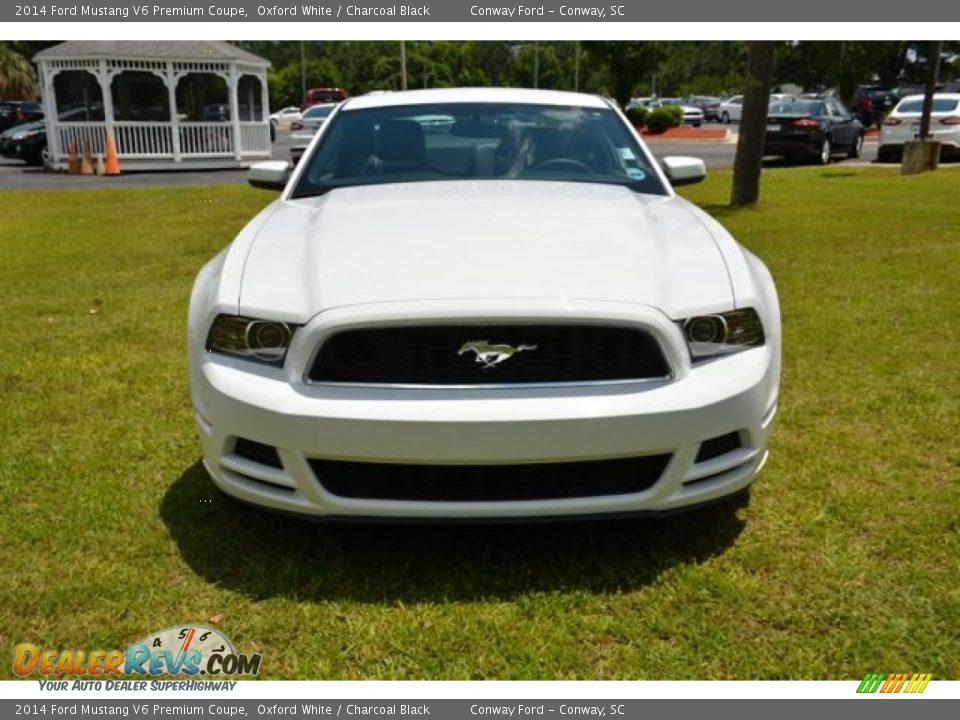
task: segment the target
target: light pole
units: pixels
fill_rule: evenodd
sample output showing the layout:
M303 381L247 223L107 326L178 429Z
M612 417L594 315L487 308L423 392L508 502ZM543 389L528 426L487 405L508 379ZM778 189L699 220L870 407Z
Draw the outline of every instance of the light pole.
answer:
M579 93L580 58L580 53L581 47L580 42L578 39L575 43L575 79L574 77L575 85L574 91Z
M301 39L300 44L301 85L301 103L305 102L306 98L306 78L305 55L305 43Z
M536 40L534 43L534 74L533 85L534 89L538 89L539 71L539 44Z
M407 59L405 41L401 39L400 43L401 61L401 90L408 90Z

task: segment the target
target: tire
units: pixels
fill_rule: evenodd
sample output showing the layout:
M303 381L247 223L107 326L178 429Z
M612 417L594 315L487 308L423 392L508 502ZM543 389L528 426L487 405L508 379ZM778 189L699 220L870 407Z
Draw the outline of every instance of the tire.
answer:
M831 159L833 149L829 138L824 138L819 151L818 162L821 165L828 165Z
M861 158L864 140L864 136L862 133L857 135L857 137L854 142L849 151L847 157L851 159Z
M891 146L880 146L878 149L877 162L882 163L891 163L896 161L896 154Z
M729 114L725 111L721 114L720 119L720 121L724 124L730 124L730 118Z
M270 122L270 141L275 143L276 139L277 127L276 123Z
M29 152L23 155L22 158L27 165L35 167L42 166L43 162L42 151L37 151Z
M701 127L702 123L700 122L694 122L692 124L694 128L697 128Z

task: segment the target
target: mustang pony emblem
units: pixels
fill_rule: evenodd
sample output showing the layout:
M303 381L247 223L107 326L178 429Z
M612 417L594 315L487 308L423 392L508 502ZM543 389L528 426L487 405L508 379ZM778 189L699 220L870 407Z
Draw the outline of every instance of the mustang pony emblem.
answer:
M474 340L463 343L457 355L462 355L467 352L473 351L476 356L475 361L483 366L483 369L491 369L520 352L525 351L532 351L537 349L537 345L520 344L515 347L507 344L492 344L485 340Z

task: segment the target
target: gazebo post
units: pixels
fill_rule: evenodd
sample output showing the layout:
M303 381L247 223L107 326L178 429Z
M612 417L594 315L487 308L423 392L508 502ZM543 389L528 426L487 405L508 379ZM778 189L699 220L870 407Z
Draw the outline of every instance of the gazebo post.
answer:
M238 90L239 78L236 62L231 62L228 77L228 96L230 107L230 116L232 124L233 134L233 147L235 159L239 161L242 157L241 134L239 115Z
M257 76L260 82L262 101L262 112L261 117L257 120L269 122L270 111L269 106L269 96L267 82L267 75L265 71Z
M177 102L176 97L176 91L180 77L175 71L173 62L166 62L166 69L163 76L163 80L168 92L168 101L170 109L171 145L174 162L178 163L182 161L182 157L180 141L180 131Z
M115 118L114 111L112 89L112 80L113 76L109 69L105 59L100 59L98 65L98 69L95 74L101 89L101 93L103 101L104 118L107 134L113 136L115 142L119 147L119 143L114 132L114 122Z
M54 162L58 162L61 155L63 154L60 141L59 118L54 82L55 74L45 60L40 60L40 74L43 79L43 95L49 153Z

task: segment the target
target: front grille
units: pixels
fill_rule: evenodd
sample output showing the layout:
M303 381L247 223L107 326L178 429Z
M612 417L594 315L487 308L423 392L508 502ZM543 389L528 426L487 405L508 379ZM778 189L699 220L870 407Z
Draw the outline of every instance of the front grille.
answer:
M311 381L376 384L446 385L472 385L612 381L667 377L670 370L659 344L649 332L633 327L557 324L433 325L369 328L345 330L331 336L321 346L308 375ZM518 350L498 363L494 362L501 351L511 352L505 346ZM475 341L485 341L487 345L471 349L464 346ZM487 368L478 358L481 352L489 352Z
M313 459L310 464L319 481L331 493L341 497L363 499L449 502L519 501L593 497L636 493L649 489L658 481L671 456L664 454L631 458L578 462L480 466L391 464L336 461Z

